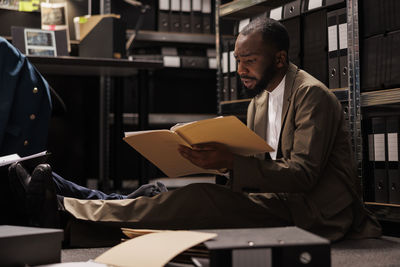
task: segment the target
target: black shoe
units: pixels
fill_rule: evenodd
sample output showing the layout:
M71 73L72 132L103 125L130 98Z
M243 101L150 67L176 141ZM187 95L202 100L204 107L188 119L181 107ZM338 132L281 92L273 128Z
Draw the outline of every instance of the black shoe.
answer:
M27 189L31 179L31 176L20 163L13 163L8 170L8 175L10 187L11 194L13 197L13 224L25 226L29 225L28 221L28 216L26 206L27 201L26 200Z
M49 164L40 164L33 171L29 185L27 188L27 205L26 205L29 218L30 218L30 225L34 226L52 228L58 228L60 224L59 222L59 218L57 202L57 198L52 178L52 170Z
M9 173L10 183L16 196L19 198L20 209L19 214L25 216L25 223L30 226L53 228L57 228L60 226L57 201L57 198L52 178L52 171L50 165L46 164L40 164L34 169L31 176L23 167L23 166L17 163L17 164L10 166Z

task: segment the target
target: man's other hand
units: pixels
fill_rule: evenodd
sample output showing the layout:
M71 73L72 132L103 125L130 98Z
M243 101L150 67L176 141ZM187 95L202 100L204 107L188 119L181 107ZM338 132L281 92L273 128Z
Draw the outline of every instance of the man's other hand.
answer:
M213 142L211 143L207 143L199 144L195 145L191 148L181 145L179 146L178 150L182 156L192 162L193 164L205 169L217 169L215 170L226 169L231 170L233 167L233 162L234 154L230 152L228 148L224 145L220 143Z

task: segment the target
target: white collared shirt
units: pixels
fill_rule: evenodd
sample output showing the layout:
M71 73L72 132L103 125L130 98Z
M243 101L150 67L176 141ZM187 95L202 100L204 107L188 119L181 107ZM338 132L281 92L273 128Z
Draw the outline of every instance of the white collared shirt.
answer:
M276 161L276 153L278 146L279 138L281 129L281 125L283 102L286 74L280 83L272 92L268 92L269 95L268 100L268 118L266 138L267 143L275 150L270 153L271 158Z

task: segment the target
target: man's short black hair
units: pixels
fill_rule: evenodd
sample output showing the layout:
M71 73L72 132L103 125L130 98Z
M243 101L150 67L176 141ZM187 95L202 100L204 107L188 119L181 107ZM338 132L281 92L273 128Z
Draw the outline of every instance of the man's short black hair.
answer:
M248 35L254 32L261 32L264 40L268 44L273 45L278 51L283 50L288 53L289 49L289 43L290 45L289 36L287 30L284 25L277 21L269 18L265 16L261 16L252 21L247 25L243 29L240 34L244 35Z

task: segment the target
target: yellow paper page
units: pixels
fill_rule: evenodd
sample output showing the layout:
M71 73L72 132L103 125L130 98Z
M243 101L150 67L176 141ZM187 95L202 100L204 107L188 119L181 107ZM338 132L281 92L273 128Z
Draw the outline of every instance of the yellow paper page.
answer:
M177 177L191 174L202 173L210 173L217 174L218 172L214 170L206 170L196 166L186 159L182 157L178 151L179 144L189 146L180 136L173 132L168 130L156 130L152 131L148 131L127 133L124 139L125 141L161 170L169 177Z
M200 121L183 126L176 130L177 133L183 137L186 141L192 145L195 144L209 142L218 142L227 145L233 153L234 153L246 156L274 151L262 138L252 131L235 116L228 116L226 117L219 117Z
M168 263L172 259L176 256L189 248L216 237L218 234L189 231L164 231L166 232L155 233L144 235L124 242L116 246L105 252L94 260L95 262L120 267L144 267L161 267Z

